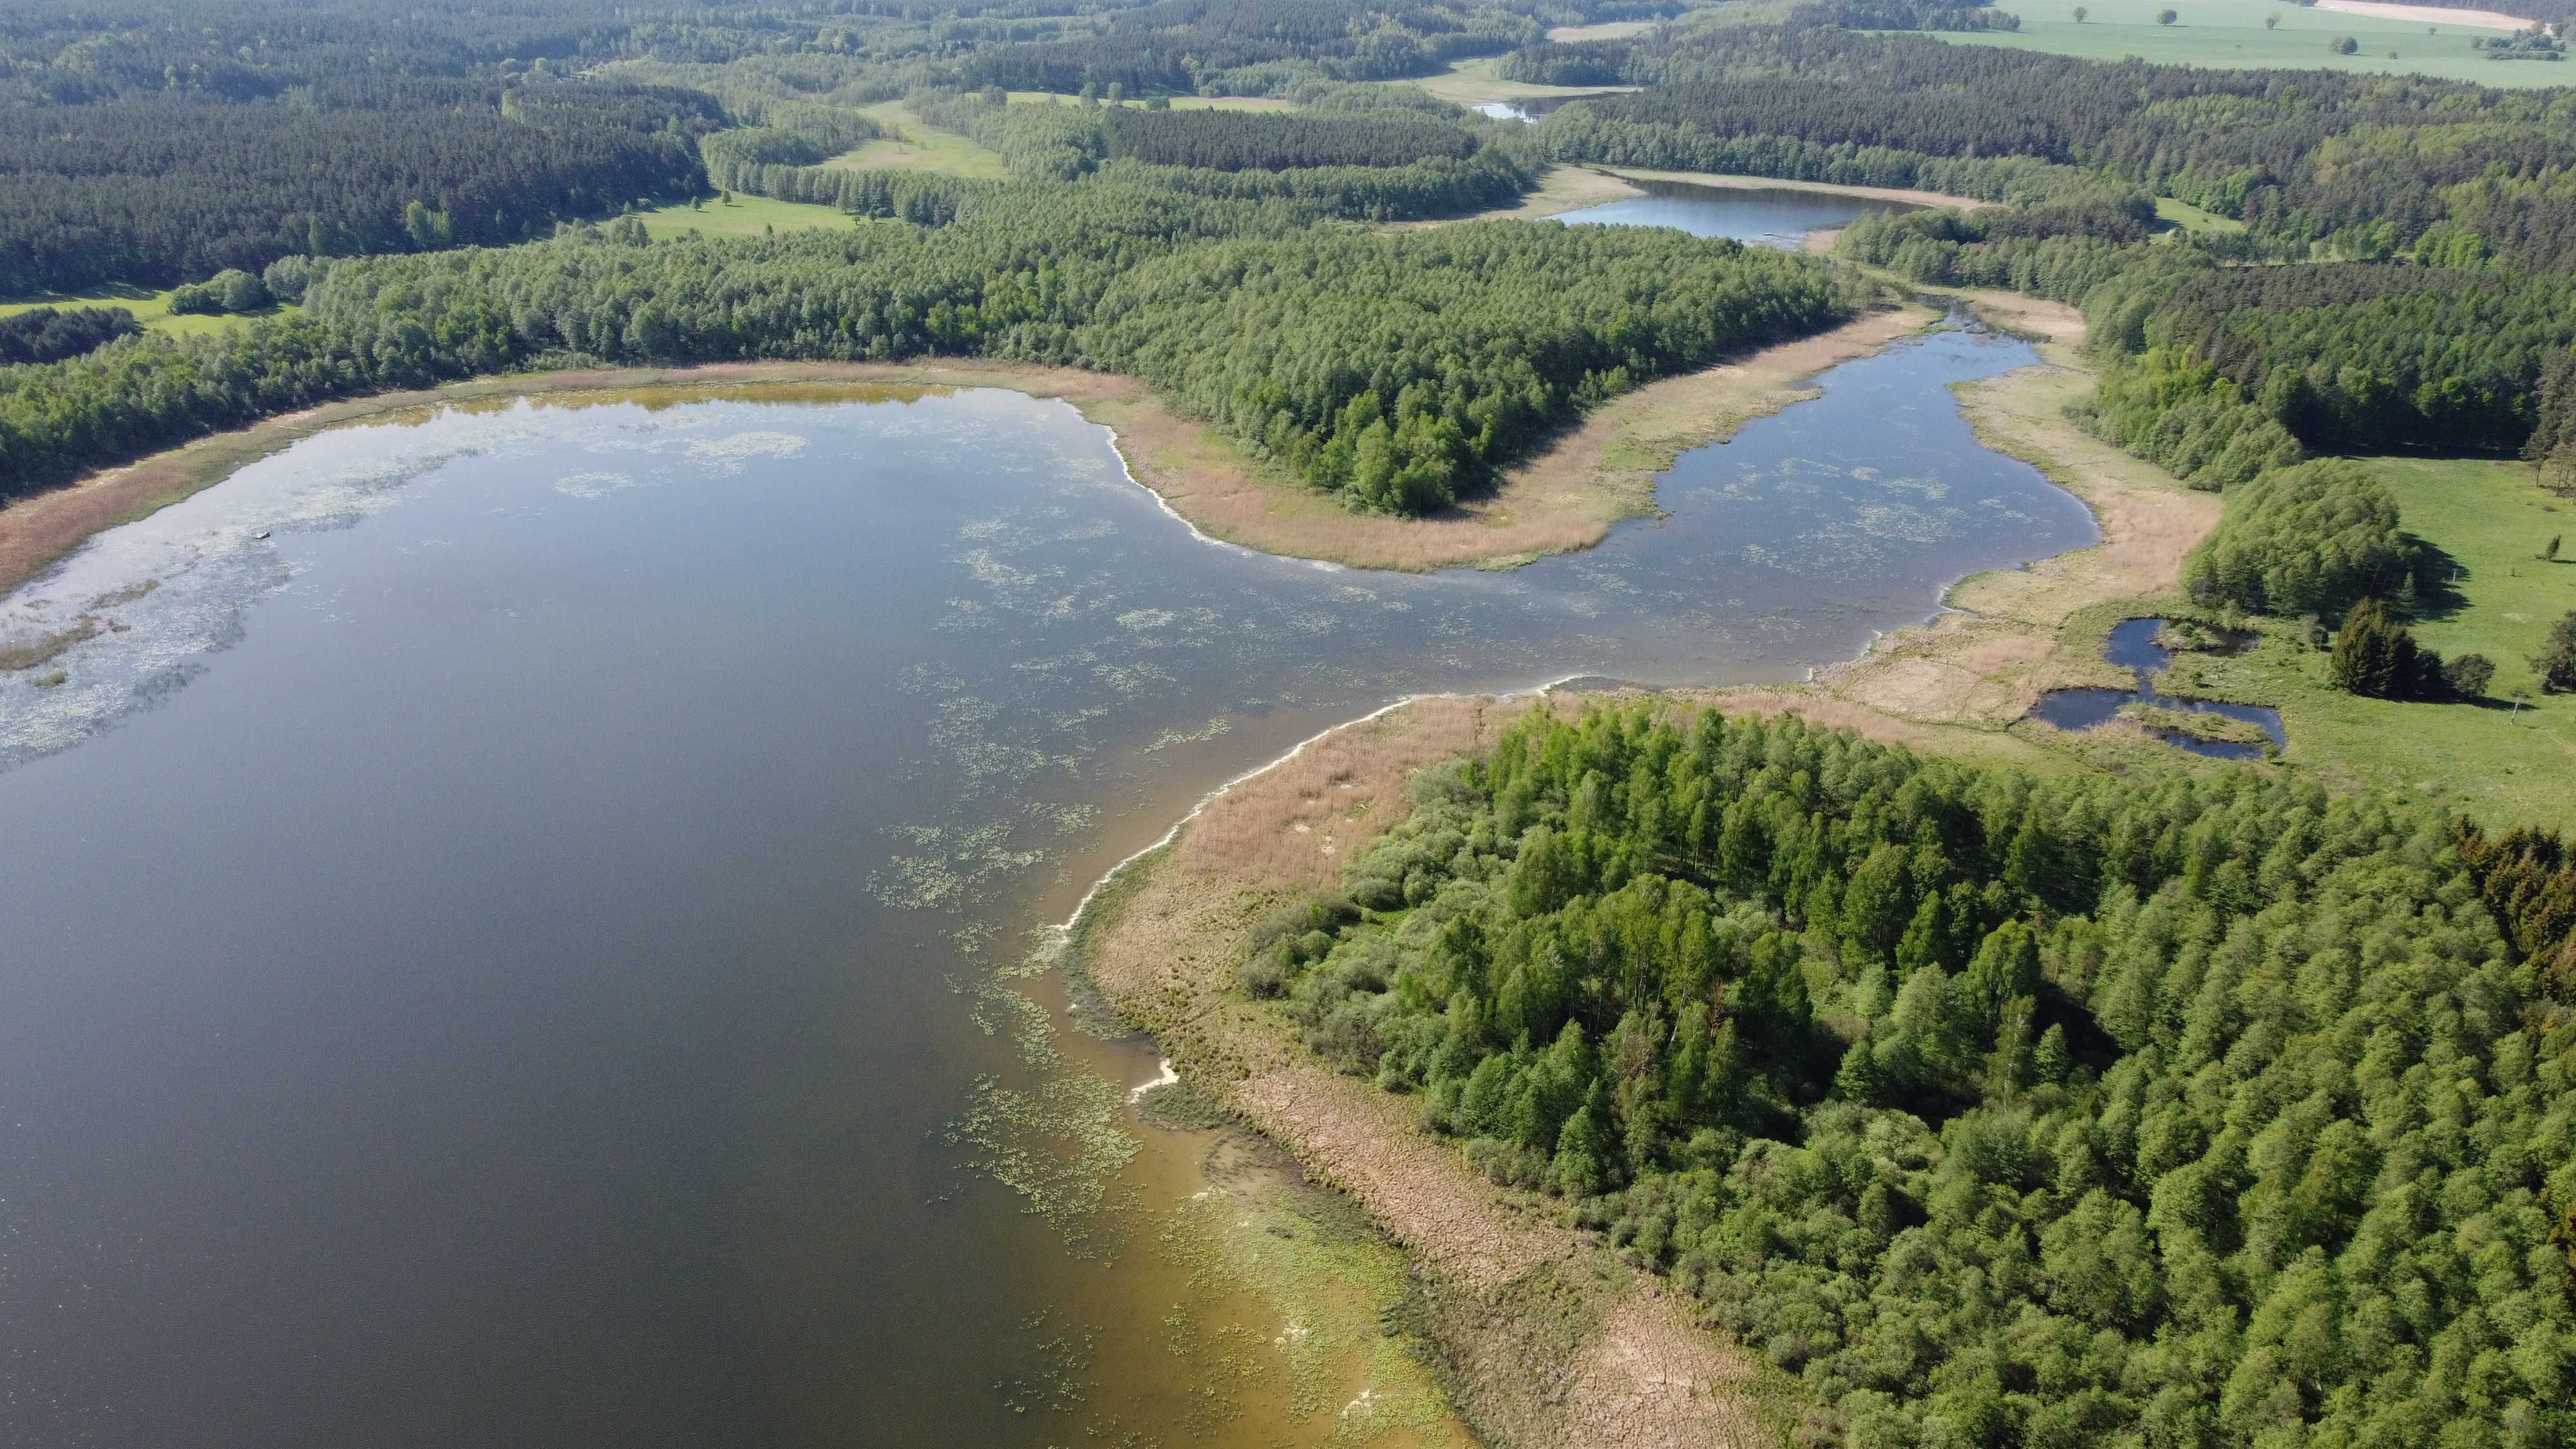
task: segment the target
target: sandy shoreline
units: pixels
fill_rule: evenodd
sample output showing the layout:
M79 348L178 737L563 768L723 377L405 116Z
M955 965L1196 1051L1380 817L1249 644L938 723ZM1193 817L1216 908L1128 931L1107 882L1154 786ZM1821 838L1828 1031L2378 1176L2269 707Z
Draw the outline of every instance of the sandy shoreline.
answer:
M1334 729L1209 794L1158 843L1109 872L1067 926L1085 975L1125 1016L1155 1034L1174 1071L1296 1154L1314 1175L1355 1195L1404 1247L1443 1308L1430 1325L1460 1411L1493 1443L1550 1445L1743 1444L1773 1439L1795 1411L1795 1388L1725 1337L1696 1325L1686 1305L1567 1223L1557 1204L1485 1182L1455 1149L1418 1129L1410 1102L1334 1072L1306 1050L1282 1012L1247 999L1233 984L1246 930L1276 902L1337 882L1340 868L1401 817L1404 784L1420 767L1481 749L1526 709L1577 710L1586 697L1559 693L1532 699L1417 697ZM1663 705L1797 716L1910 748L2030 765L2063 760L2052 732L2017 723L2038 687L2078 679L2096 660L2090 622L2173 589L2182 555L2214 524L2218 502L2072 428L2063 404L2092 383L2076 351L2082 321L2067 308L1972 292L1961 299L2039 343L2043 364L1962 389L1962 408L1986 445L2028 461L2087 503L2103 533L2092 547L1960 580L1934 623L1893 633L1806 685L1666 692Z
M387 393L326 404L199 439L0 509L0 592L12 591L96 533L142 518L318 431L426 408L656 389L736 390L745 397L800 386L923 388L996 387L1066 401L1111 432L1130 475L1206 538L1274 554L1366 568L1416 571L1455 566L1500 566L1592 546L1620 519L1652 514L1653 477L1677 453L1806 396L1797 385L1814 372L1874 349L1922 323L1904 313L1881 311L1824 332L1644 387L1595 409L1546 453L1510 471L1495 493L1426 520L1354 513L1323 492L1256 464L1228 437L1169 408L1139 379L1067 368L932 358L910 363L724 363L672 368L613 368L482 378L425 390Z
M1640 181L1660 181L1734 190L1796 190L1903 203L1917 206L1971 210L1999 204L1979 199L1925 190L1866 186L1721 173L1705 173L1606 166L1597 169L1614 176Z

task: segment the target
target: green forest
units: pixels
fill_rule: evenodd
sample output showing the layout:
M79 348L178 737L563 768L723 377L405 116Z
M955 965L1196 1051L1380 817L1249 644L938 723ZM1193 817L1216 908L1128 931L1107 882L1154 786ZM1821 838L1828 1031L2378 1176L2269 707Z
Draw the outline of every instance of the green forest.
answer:
M1418 1102L1421 1118L1498 1181L1562 1195L1636 1261L1666 1271L1721 1325L1803 1382L1809 1441L1860 1444L2564 1444L2576 1361L2576 1075L2576 874L2554 834L2487 838L2424 804L2257 774L2053 779L1920 757L1796 722L1631 708L1526 717L1487 756L1423 775L1408 819L1350 868L1345 890L1284 908L1254 930L1245 988L1283 1001L1313 1051Z
M325 399L523 367L771 358L890 360L935 353L1081 365L1144 376L1310 481L1372 509L1418 513L1447 503L1598 399L1737 349L1817 330L1849 314L1860 294L1816 260L1657 230L1473 224L1430 232L1373 234L1312 224L1313 212L1284 202L1214 200L1106 178L1081 184L1000 190L970 216L944 227L862 228L765 240L648 244L635 222L532 246L337 261L298 290L303 311L199 338L143 337L49 366L0 369L0 474L20 493L74 476L83 469Z

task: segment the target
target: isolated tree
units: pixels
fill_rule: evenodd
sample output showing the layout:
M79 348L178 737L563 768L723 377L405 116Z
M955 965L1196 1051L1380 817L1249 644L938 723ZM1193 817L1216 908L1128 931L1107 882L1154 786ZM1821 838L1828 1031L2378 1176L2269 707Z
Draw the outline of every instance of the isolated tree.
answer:
M2439 657L2422 650L2406 629L2392 621L2376 599L2365 599L2351 610L2337 636L2329 665L2330 678L2336 687L2360 696L2387 699L2421 698L2432 692L2427 686L2440 675ZM2576 641L2576 626L2570 626L2571 641Z
M2552 535L2539 556L2545 561L2554 561L2560 550L2562 539L2561 535Z
M2576 690L2576 612L2569 612L2554 624L2541 651L2531 657L2530 665L2539 676L2543 690L2552 692Z
M2264 27L2268 30L2276 29L2279 23L2278 15L2267 15L2264 20Z
M2156 21L2159 26L2173 26L2178 20L2178 11L2167 9L2157 12Z
M2078 5L2072 11L2075 22L2079 25L2085 23L2089 14L2089 8Z
M2330 51L2335 54L2348 56L2356 53L2358 48L2357 40L2345 35L2330 42Z

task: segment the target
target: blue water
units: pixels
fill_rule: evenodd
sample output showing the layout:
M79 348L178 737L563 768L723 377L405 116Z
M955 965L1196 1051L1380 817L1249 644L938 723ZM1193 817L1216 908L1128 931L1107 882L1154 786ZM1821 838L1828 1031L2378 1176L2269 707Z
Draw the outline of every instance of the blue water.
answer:
M2130 670L2138 684L2132 691L2087 686L2049 691L2035 705L2028 716L2064 730L2088 730L2112 721L2123 706L2133 703L2224 717L2258 725L2269 735L2273 748L2286 748L2286 734L2277 710L2267 707L2163 695L2152 681L2168 665L2171 653L2155 641L2166 620L2149 617L2126 620L2114 627L2103 651L2107 662ZM2209 740L2175 731L2156 730L2157 736L2185 751L2209 758L2240 760L2262 759L2267 751L2261 746Z

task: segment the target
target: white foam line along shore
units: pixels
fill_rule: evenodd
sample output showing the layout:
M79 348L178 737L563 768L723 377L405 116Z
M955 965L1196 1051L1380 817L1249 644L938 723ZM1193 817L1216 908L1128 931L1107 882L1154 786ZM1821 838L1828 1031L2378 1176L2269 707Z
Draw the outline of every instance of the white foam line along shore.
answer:
M1347 571L1343 565L1324 560L1289 558L1283 555L1269 555L1260 550L1209 535L1175 509L1161 493L1137 477L1130 466L1116 429L1105 424L1097 424L1109 435L1114 455L1118 458L1123 476L1132 484L1144 491L1164 513L1183 525L1192 537L1203 543L1242 554L1281 558L1285 562L1302 563L1322 571L1335 572Z
M1114 864L1086 892L1065 921L1049 929L1060 938L1070 936L1101 891L1127 867L1171 844L1179 832L1231 789L1301 755L1309 746L1339 730L1373 721L1410 704L1424 700L1487 697L1502 700L1541 696L1587 674L1579 670L1527 689L1499 692L1421 692L1408 694L1362 716L1331 727L1305 739L1276 758L1235 775L1205 794L1157 839Z

